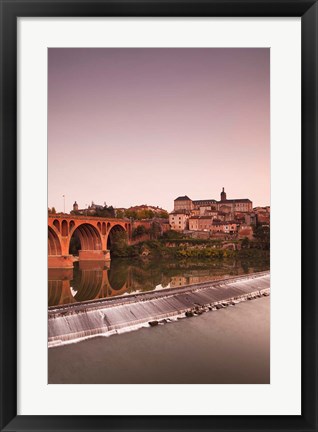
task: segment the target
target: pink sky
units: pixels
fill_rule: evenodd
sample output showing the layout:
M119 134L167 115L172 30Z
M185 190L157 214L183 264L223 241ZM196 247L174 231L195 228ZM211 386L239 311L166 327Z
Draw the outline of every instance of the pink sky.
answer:
M175 197L186 194L192 199L218 199L223 185L229 198L251 198L254 206L270 204L270 49L157 48L54 49L50 47L48 69L48 158L49 206L63 212L63 195L66 196L66 211L71 210L75 199L81 209L92 202L118 207L127 207L140 204L157 205L171 211Z

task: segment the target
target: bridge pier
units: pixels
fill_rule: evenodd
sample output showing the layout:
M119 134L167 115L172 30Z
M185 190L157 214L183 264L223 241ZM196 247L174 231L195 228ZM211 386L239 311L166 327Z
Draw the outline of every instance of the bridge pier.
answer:
M73 262L74 260L72 255L49 255L48 258L48 268L73 268Z
M110 261L110 251L108 250L79 250L79 261Z
M94 261L106 263L111 261L110 252L109 250L80 250L78 260L79 262L83 262ZM51 269L57 268L55 269L72 269L74 266L74 259L73 255L48 255L48 268Z

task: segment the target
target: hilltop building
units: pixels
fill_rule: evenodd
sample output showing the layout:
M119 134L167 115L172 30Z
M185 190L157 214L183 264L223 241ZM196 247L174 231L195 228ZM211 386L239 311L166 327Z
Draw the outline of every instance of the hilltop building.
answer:
M106 212L107 214L103 215L109 217L114 217L114 211L112 207L107 207L106 202L104 202L104 205L100 205L96 204L92 201L90 206L89 204L85 209L79 209L78 203L75 201L73 205L73 210L69 213L73 214L89 216L93 216L99 213L107 211Z
M179 231L183 231L189 228L189 224L188 221L190 216L190 212L188 210L180 209L181 210L171 212L169 215L169 223L172 230Z
M186 196L181 196L175 199L174 202L174 211L184 210L190 212L194 207L193 202L189 197L185 195Z
M187 195L181 196L174 200L174 209L169 215L169 222L172 229L178 231L190 230L191 231L207 231L213 233L217 232L236 233L241 223L250 225L255 224L256 219L253 210L253 205L251 200L247 198L231 199L227 199L227 195L223 186L220 196L220 200L212 199L191 200Z
M187 196L180 196L174 200L174 211L185 210L189 212L199 210L199 213L202 215L207 212L215 211L227 213L234 212L251 212L253 209L252 201L246 198L234 199L228 199L223 186L220 196L220 200L218 201L214 199L196 200L192 200Z

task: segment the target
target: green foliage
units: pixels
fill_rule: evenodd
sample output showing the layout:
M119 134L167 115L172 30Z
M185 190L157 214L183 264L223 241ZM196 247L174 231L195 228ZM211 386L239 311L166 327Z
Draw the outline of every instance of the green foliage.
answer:
M137 212L132 210L125 210L124 213L124 217L130 218L134 220L138 219L137 218Z
M130 209L117 211L117 213L116 217L121 218L127 218L135 220L137 220L152 219L156 217L168 219L169 217L168 213L164 210L163 210L159 212L158 213L150 209L145 209L141 208L141 209L132 210Z
M241 245L242 249L248 249L250 246L250 240L246 237L242 240Z
M114 257L131 258L137 258L141 260L148 259L162 260L166 260L172 263L185 261L186 262L193 260L195 262L206 261L206 260L218 262L221 260L230 259L259 260L261 263L267 260L269 264L269 251L255 248L255 242L250 242L250 248L236 250L222 249L222 242L218 241L206 240L200 243L190 242L181 239L180 242L163 240L154 240L144 241L131 246L128 245L126 233L122 232L117 232L113 238L111 252Z
M132 234L132 238L135 239L139 237L141 237L145 235L148 231L147 230L143 225L140 225L133 229Z
M270 249L270 229L269 225L257 225L259 226L254 227L254 233L253 233L255 240L256 238L257 243L255 246L261 249L268 250Z
M119 218L124 218L125 216L124 211L120 210L117 210L116 213L116 217Z
M158 223L154 221L153 221L151 225L150 232L150 237L155 240L162 236L162 232L161 225Z
M115 212L113 206L105 206L101 209L98 209L98 207L95 211L95 215L93 216L101 217L114 218L115 216Z
M129 209L125 211L125 217L134 219L135 220L151 219L154 218L155 214L152 210L145 209L135 210L129 210Z
M168 212L163 210L162 212L161 210L160 214L159 212L157 216L160 218L169 219L169 215Z
M117 257L131 257L138 256L138 250L133 246L129 246L128 243L127 233L124 231L118 231L111 234L111 244L110 249L112 256Z
M235 255L235 251L229 250L218 249L206 248L198 249L200 248L193 248L191 249L178 249L176 253L177 258L186 258L209 259L221 259L233 256Z
M170 230L163 233L163 239L171 240L182 239L184 238L184 235L181 233L177 231L173 230Z
M72 210L70 213L74 215L85 216L94 217L115 218L115 211L113 207L114 206L109 206L109 208L106 204L103 208L89 209L84 210L80 211L76 210Z

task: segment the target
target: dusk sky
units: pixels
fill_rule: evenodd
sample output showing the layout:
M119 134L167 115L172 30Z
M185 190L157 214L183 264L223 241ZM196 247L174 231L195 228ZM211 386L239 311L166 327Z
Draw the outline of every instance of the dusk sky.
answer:
M173 210L173 200L180 195L187 195L193 200L213 198L219 200L222 187L227 191L227 198L250 198L255 206L270 204L270 50L263 48L221 49L215 48L107 48L97 49L49 48L48 53L48 206L63 212L63 195L66 196L66 212L70 211L75 200L81 209L92 202L122 207L144 204L159 206L169 211Z

